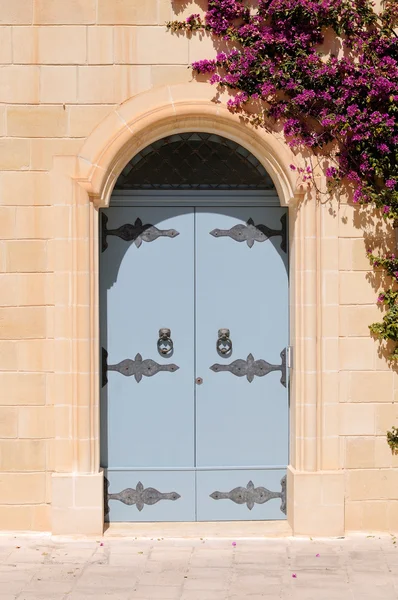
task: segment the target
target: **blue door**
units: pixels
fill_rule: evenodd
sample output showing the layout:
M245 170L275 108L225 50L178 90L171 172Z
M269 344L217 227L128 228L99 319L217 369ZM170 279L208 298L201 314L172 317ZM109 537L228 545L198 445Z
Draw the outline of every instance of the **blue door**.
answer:
M189 208L136 206L111 208L102 212L102 246L100 279L102 384L101 405L101 463L105 470L105 514L108 521L187 521L284 519L286 512L286 491L285 476L288 459L288 405L286 355L288 340L288 291L286 212L283 208L251 206Z

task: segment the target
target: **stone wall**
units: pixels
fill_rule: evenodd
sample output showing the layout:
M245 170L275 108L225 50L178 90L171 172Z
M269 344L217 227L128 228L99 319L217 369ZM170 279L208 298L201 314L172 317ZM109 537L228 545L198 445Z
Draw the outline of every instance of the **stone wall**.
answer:
M189 62L215 53L210 37L175 35L168 33L163 23L201 10L205 4L165 0L0 0L0 405L0 529L52 530L52 472L59 473L56 503L60 507L67 494L61 474L74 472L85 451L87 439L82 435L78 447L73 442L90 417L88 405L73 409L73 380L67 376L71 355L71 330L84 329L90 284L81 272L82 286L71 289L71 274L75 255L69 251L72 233L84 229L90 216L85 205L73 212L54 181L54 156L77 156L88 137L95 143L95 130L117 106L135 95L167 85L188 84L192 78ZM395 401L398 378L379 354L377 344L369 337L368 324L380 317L375 302L377 294L367 277L371 273L365 253L366 243L356 209L335 199L323 212L324 230L308 229L310 237L322 244L324 274L316 296L325 307L314 347L321 356L316 364L322 372L314 394L324 398L316 435L323 436L323 458L316 465L296 462L298 477L314 470L344 474L345 529L395 529L398 515L398 458L392 457L385 440L386 429L397 423L398 411ZM312 501L317 503L324 478L312 487L307 477L300 490L297 482L293 494L304 494L310 522ZM85 478L72 489L73 501L85 506ZM312 395L311 380L307 378L304 387L297 387L302 398ZM82 373L91 368L76 353L73 359ZM333 494L334 479L322 488L328 497ZM309 523L295 529L315 534ZM304 442L315 434L301 432ZM338 239L338 250L333 242L328 244L328 238ZM87 246L87 238L81 238L81 249ZM70 308L72 302L76 308L72 318Z

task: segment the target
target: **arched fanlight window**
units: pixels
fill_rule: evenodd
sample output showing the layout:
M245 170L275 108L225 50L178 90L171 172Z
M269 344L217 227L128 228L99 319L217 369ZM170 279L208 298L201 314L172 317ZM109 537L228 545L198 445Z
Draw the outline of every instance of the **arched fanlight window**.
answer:
M168 189L217 190L275 190L274 185L269 175L259 161L247 150L235 142L217 135L204 133L183 133L172 135L157 141L145 148L128 163L119 177L115 189L120 190Z

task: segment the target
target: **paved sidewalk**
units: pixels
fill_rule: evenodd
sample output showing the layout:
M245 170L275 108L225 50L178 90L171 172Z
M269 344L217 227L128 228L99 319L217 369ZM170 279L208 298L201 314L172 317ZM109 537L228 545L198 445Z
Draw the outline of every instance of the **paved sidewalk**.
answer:
M147 539L63 540L47 537L21 536L0 536L0 600L226 600L259 600L263 598L302 600L396 600L398 596L398 544L393 536L354 536L336 540L280 539L202 539Z

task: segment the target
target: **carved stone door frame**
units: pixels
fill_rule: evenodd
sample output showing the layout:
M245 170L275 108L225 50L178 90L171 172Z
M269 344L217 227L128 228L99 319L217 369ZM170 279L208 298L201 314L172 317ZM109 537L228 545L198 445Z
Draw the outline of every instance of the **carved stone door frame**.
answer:
M49 179L55 206L64 206L69 221L68 237L52 241L51 253L56 293L53 346L54 372L50 379L55 410L55 434L52 457L52 510L54 535L79 533L98 535L103 532L103 477L99 465L99 415L98 208L107 207L116 180L129 159L149 144L174 132L200 131L218 134L236 141L255 155L273 179L282 206L289 206L291 339L294 352L292 375L290 442L290 465L288 469L288 519L294 534L341 535L344 530L344 484L340 461L340 451L337 413L338 393L338 223L329 208L317 201L315 188L303 188L289 164L304 165L304 159L293 155L281 135L250 127L228 111L224 99L218 105L213 102L214 91L210 85L194 83L161 87L134 97L115 109L90 135L77 156L56 157ZM316 171L317 188L326 187L323 177Z

